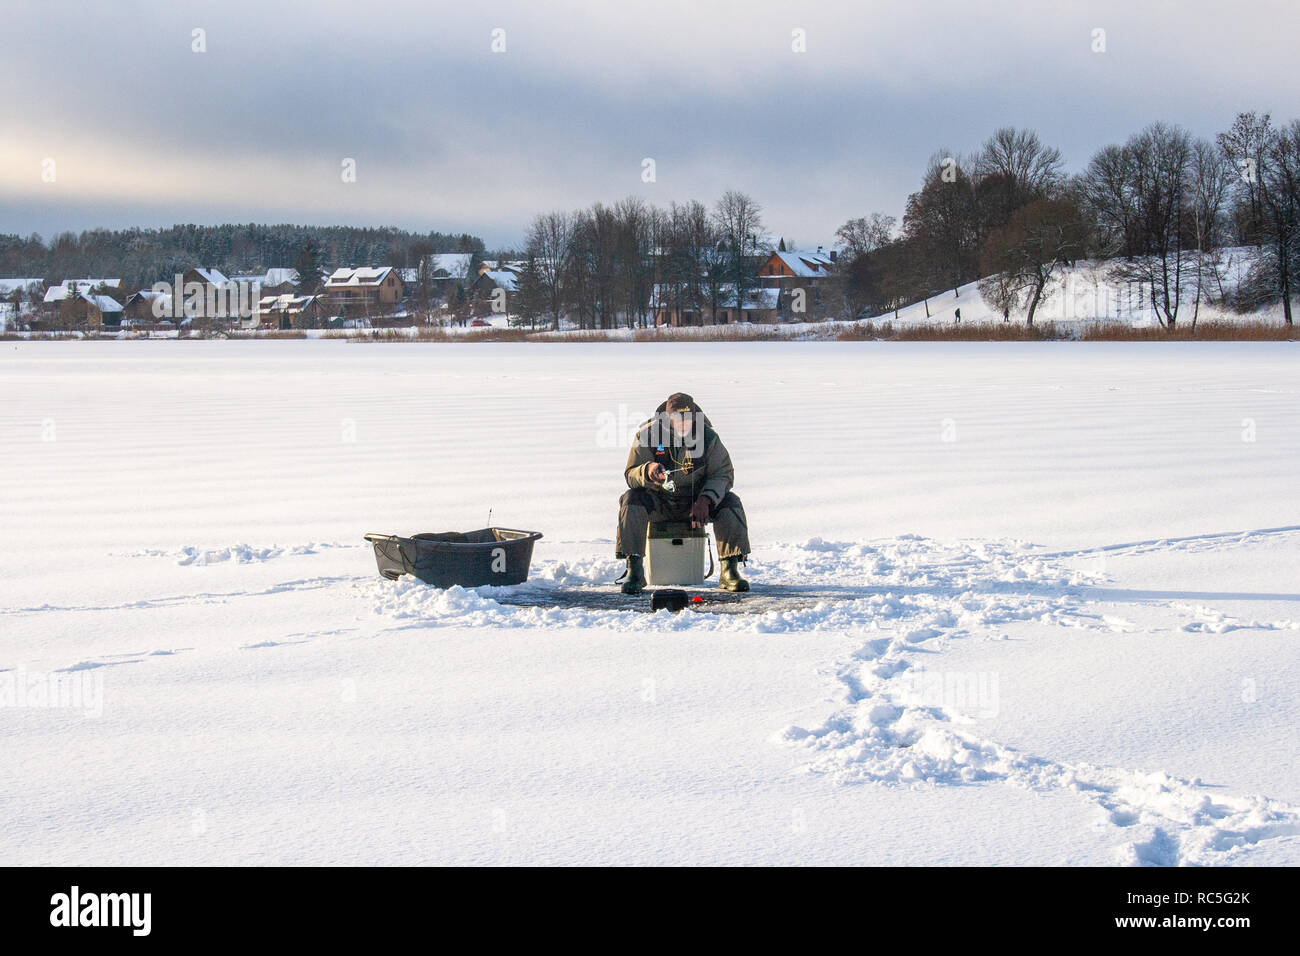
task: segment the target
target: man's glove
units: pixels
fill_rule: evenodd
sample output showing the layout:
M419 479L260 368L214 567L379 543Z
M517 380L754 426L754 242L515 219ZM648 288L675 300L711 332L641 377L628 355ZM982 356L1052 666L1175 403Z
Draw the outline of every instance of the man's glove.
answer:
M692 526L701 526L707 524L710 516L710 501L706 496L702 495L696 498L690 509L690 517L692 522Z

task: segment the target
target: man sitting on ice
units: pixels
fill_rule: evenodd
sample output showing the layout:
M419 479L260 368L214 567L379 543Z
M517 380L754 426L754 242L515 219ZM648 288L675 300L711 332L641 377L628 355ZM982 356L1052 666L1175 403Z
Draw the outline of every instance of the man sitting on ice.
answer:
M707 418L689 395L677 392L657 408L655 417L639 428L624 471L629 490L621 496L616 542L616 556L628 560L622 592L635 595L646 587L644 560L648 525L653 521L689 521L694 528L712 522L720 564L719 587L729 591L749 591L749 584L739 573L737 563L746 560L750 550L745 513L740 499L731 491L735 473L728 452Z

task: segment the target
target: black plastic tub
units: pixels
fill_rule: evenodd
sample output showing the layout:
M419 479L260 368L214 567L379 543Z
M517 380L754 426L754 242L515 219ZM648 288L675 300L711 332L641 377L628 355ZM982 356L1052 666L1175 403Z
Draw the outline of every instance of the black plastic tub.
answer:
M438 588L458 585L465 587L520 584L527 580L534 542L543 536L538 532L492 527L466 532L420 533L408 538L394 535L366 534L365 539L372 543L379 571L386 579L395 580L403 574L410 574Z

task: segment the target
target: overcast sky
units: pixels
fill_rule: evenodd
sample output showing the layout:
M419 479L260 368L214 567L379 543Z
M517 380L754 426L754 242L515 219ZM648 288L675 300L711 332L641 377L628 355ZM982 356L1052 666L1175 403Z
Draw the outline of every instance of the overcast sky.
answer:
M998 125L1032 126L1078 170L1094 150L1160 118L1207 136L1226 127L1240 109L1264 110L1285 121L1300 116L1300 83L1296 79L1300 8L1295 0L989 0L901 2L619 0L615 2L413 3L93 2L7 0L0 28L0 232L52 234L65 229L252 221L384 225L479 234L492 247L518 244L534 212L638 195L659 203L696 197L711 204L727 187L745 190L761 202L769 231L808 246L828 244L843 220L875 210L898 216L931 153L972 151ZM1092 52L1094 28L1105 29L1106 52ZM356 161L356 182L340 178L344 158ZM206 52L192 52L194 29L205 30ZM655 160L655 182L641 181L645 158ZM505 53L491 52L496 28L504 29ZM805 32L806 53L791 49L796 28ZM54 159L55 182L41 181L46 159Z

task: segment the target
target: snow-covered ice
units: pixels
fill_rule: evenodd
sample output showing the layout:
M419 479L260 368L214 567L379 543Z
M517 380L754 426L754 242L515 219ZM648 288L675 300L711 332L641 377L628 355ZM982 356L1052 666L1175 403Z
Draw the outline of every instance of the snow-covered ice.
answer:
M0 743L6 756L0 862L78 864L207 863L746 863L1251 864L1300 862L1300 711L1297 357L1292 343L1064 343L366 344L315 341L4 343L0 367L4 547L0 554ZM757 615L672 614L506 606L495 593L380 579L362 533L471 529L492 524L540 530L528 590L613 581L612 537L627 433L671 390L692 391L730 447L757 548L747 570L753 583L849 585L854 599ZM64 683L86 695L53 707L36 690Z

